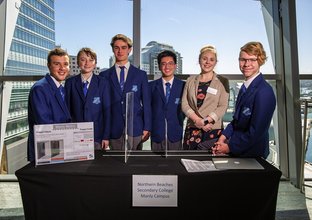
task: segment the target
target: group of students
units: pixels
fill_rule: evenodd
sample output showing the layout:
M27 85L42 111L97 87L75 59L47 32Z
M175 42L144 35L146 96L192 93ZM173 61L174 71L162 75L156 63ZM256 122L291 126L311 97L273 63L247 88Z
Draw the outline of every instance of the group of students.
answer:
M209 45L202 48L199 55L200 74L191 76L184 82L174 75L177 65L177 58L174 52L166 50L159 53L157 59L158 65L163 77L149 82L146 72L130 64L128 59L132 49L132 40L123 34L117 34L110 40L115 59L115 65L97 75L93 74L97 61L97 54L91 48L82 48L77 55L77 61L81 74L69 78L69 56L66 51L60 48L56 48L50 51L47 60L49 72L46 76L34 84L29 92L28 113L29 132L28 143L28 161L35 161L34 140L34 131L33 126L37 124L47 124L77 122L93 122L95 149L116 150L123 150L125 143L126 93L133 92L133 115L132 134L133 150L142 150L142 143L151 138L151 149L156 151L165 149L172 150L199 150L199 144L211 140L216 140L211 150L213 154L230 154L234 156L261 157L266 158L269 153L269 136L268 131L276 104L275 96L273 90L263 77L260 71L260 66L264 64L267 58L261 42L250 42L241 47L239 55L239 67L245 78L244 83L238 95L232 120L224 129L222 119L228 107L229 91L229 80L217 74L214 70L217 63L217 53L215 47ZM187 123L184 131L183 124L186 115ZM64 88L61 82L65 82Z

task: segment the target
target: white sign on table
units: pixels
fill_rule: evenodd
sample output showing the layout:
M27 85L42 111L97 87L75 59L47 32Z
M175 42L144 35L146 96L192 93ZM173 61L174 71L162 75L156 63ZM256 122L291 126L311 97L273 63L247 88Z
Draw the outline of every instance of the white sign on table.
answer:
M34 128L35 152L35 164L40 165L69 162L86 160L90 160L94 159L94 141L93 122L83 122L79 123L72 123L50 124L35 125Z
M161 207L177 207L177 190L178 186L177 175L132 175L132 190L133 206Z

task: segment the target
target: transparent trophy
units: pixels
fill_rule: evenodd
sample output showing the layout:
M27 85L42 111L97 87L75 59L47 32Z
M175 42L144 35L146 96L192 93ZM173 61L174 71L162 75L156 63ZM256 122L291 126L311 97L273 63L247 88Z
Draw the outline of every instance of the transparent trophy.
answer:
M125 140L124 144L125 154L125 163L126 163L134 146L133 131L133 118L134 100L134 92L128 92L126 95L126 111L125 130Z
M169 156L168 155L168 131L167 120L165 117L165 157Z

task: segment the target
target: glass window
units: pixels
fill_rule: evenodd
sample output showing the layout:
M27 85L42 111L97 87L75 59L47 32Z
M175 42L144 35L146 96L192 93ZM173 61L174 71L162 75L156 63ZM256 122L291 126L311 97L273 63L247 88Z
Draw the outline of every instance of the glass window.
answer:
M132 38L132 10L133 2L121 0L107 1L98 1L93 4L79 4L75 1L57 1L45 0L40 2L32 0L26 0L18 16L17 23L15 27L14 38L12 42L6 41L11 46L5 72L6 75L44 75L48 70L46 66L46 61L48 50L53 48L57 45L61 45L68 50L69 54L75 56L80 48L86 46L90 47L96 51L98 56L98 64L101 68L108 67L109 59L113 54L110 45L111 38L118 33L122 33ZM7 153L6 161L8 164L8 174L14 174L15 170L19 168L25 164L28 131L27 110L27 102L29 90L34 82L6 82L6 91L2 91L2 94L8 94L4 98L3 103L10 103L4 111L8 113L2 119L5 124L5 129L4 146L11 151ZM18 148L19 156L14 156ZM96 21L100 21L100 25L96 24ZM54 3L55 5L55 16L54 15Z
M141 20L142 26L141 31L142 47L146 54L142 54L142 66L150 61L143 56L149 56L149 54L167 48L173 49L181 55L183 74L197 74L200 70L198 63L198 57L200 49L205 45L211 44L216 47L218 54L218 63L216 67L216 71L221 74L240 74L238 66L238 55L240 47L250 41L261 41L267 53L268 61L262 68L263 74L274 74L274 70L270 53L262 12L260 1L254 1L238 0L231 4L226 0L197 0L193 1L185 0L173 0L169 1L163 0L142 0L142 11Z
M299 68L299 73L302 75L312 74L311 54L312 48L312 44L311 40L312 30L311 24L312 14L310 13L312 9L312 1L308 0L302 0L300 1L296 1L297 21L298 54ZM303 131L303 143L306 150L303 150L306 152L305 159L305 169L304 176L306 179L312 180L312 137L311 139L312 131L311 127L312 123L312 79L310 75L310 79L306 80L300 80L300 84L301 110L302 121Z
M238 55L240 47L248 41L261 41L267 53L268 61L261 69L264 74L275 74L267 39L260 1L254 1L238 0L229 7L224 7L230 3L226 0L173 0L169 1L161 0L142 0L141 11L141 42L142 50L141 67L149 73L159 74L157 61L151 54L166 48L175 50L179 54L178 67L179 73L186 74L198 74L200 70L198 63L199 50L208 43L216 46L218 54L218 63L215 71L221 74L241 74L238 67ZM112 37L118 33L122 33L132 38L133 22L132 11L133 1L117 0L113 1L102 1L95 4L78 4L74 1L55 1L55 34L44 26L51 22L45 23L28 6L26 13L31 17L19 16L17 24L30 32L16 32L15 37L33 44L38 44L36 48L27 44L13 41L8 62L10 68L6 69L6 74L11 75L22 72L26 75L35 74L43 74L48 70L38 64L46 63L47 50L43 50L42 47L49 48L55 44L61 45L68 50L69 54L75 56L81 47L86 46L94 48L98 55L98 67L103 68L109 67L109 60L112 55L110 43ZM312 33L309 22L311 18L309 12L312 4L310 0L297 1L298 29L298 41L300 73L312 73L311 63L308 59L312 50L312 43L308 40ZM10 103L10 113L12 117L16 115L16 119L22 126L11 124L6 126L11 129L6 134L11 134L19 128L25 128L25 121L18 121L19 109L25 109L25 105L20 102L20 106L13 101L13 91ZM230 121L237 89L242 81L231 80L230 108L225 116L225 123ZM302 94L310 94L308 90L308 84L304 83L301 89ZM38 11L41 7L37 1L27 0L28 4L33 4ZM41 4L48 5L53 9L53 2L46 0ZM44 23L39 25L30 18L35 18ZM51 18L54 18L53 10L49 9ZM33 32L45 37L37 36L33 39ZM80 14L76 17L77 12L83 12L87 17ZM34 56L38 59L30 60L30 56ZM97 25L96 21L101 21L101 25ZM17 59L19 61L18 65L14 65ZM26 133L20 132L21 137ZM100 7L100 14L96 9ZM242 17L242 9L244 9L244 13ZM271 87L275 87L274 82Z
M55 1L55 8L56 12L55 16L56 28L56 44L68 49L69 54L75 56L80 49L85 46L92 48L97 53L98 61L98 66L101 68L105 68L109 67L109 58L113 55L110 43L113 36L119 33L125 34L133 40L132 35L133 26L132 9L133 1L115 0L113 1L94 1L93 3L83 4L77 4L76 1ZM83 12L83 15L75 16L67 16L73 14L77 14L77 12ZM68 32L68 28L73 31ZM101 7L101 11L97 9Z
M229 1L225 0L197 0L193 1L183 0L174 0L170 1L160 0L142 0L141 30L142 50L141 66L145 66L145 70L151 70L148 74L153 74L152 70L153 66L156 62L156 54L162 50L167 49L173 50L177 53L182 74L199 74L200 70L198 59L200 49L207 44L212 44L217 48L218 61L215 71L219 74L241 74L239 67L238 57L241 46L250 41L260 41L263 45L268 57L267 61L261 68L262 74L275 74L262 12L261 1L253 1L239 0L229 6ZM230 94L229 107L224 117L224 125L226 126L232 119L236 99L242 80L232 80L230 78ZM270 135L270 155L268 159L278 165L278 150L275 144L276 136L274 129L273 122L277 123L277 120L272 120L272 124L269 131ZM275 90L275 82L270 82L274 90ZM154 58L153 62L150 58ZM226 5L230 7L223 7Z
M297 29L298 35L297 35L299 62L299 70L300 74L312 74L311 54L312 48L311 35L312 37L312 29L311 24L310 22L312 18L312 14L310 13L312 9L312 1L308 0L299 0L301 1L296 1L297 21Z

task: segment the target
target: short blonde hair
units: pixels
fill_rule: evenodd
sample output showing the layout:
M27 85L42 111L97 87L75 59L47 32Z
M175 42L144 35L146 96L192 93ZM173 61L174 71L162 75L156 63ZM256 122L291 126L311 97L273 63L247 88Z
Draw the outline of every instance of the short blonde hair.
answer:
M110 44L113 49L115 41L120 40L121 40L128 44L128 47L131 48L133 44L131 39L126 36L122 34L119 34L115 35L112 39Z
M216 48L212 45L205 45L205 46L201 48L199 56L199 60L200 60L203 54L203 53L207 52L207 51L212 53L215 54L216 59L217 61L217 53Z
M245 44L245 45L240 48L240 52L246 52L247 54L257 56L257 60L260 67L261 66L266 62L267 58L266 53L264 49L262 44L261 43L256 41L252 41Z

